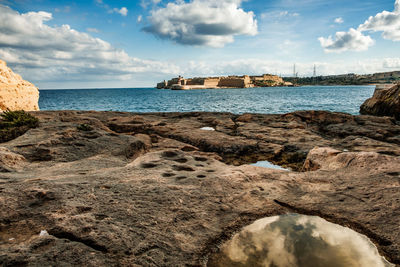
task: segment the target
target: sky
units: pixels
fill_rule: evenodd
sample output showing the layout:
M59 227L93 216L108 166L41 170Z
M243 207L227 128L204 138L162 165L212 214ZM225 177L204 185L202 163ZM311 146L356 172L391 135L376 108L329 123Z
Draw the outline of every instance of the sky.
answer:
M315 64L318 75L353 73L360 74L400 70L400 0L212 0L91 0L85 1L13 0L0 0L0 59L6 61L8 66L41 89L76 88L116 88L153 87L157 82L180 75L187 77L233 75L256 75L268 73L292 77L294 63L299 76L312 76Z

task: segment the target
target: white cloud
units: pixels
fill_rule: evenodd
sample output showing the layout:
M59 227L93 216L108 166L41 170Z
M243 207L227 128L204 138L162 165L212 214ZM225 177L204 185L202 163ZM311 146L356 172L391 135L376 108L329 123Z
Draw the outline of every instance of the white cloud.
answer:
M344 21L342 17L339 17L335 19L334 22L338 24L342 24Z
M260 17L263 19L270 19L277 20L275 19L285 18L296 17L300 16L300 14L295 12L293 13L292 13L288 11L275 11L271 12L268 12L262 13Z
M245 12L240 6L242 0L193 0L189 3L182 1L174 3L168 3L166 7L159 8L152 10L148 20L150 24L143 29L146 31L164 39L169 39L180 44L189 45L202 45L216 47L222 47L226 44L234 41L234 36L239 35L255 35L258 33L257 28L257 21L253 12Z
M400 58L388 58L383 60L383 65L385 68L398 69L400 68Z
M179 74L189 77L208 76L233 75L241 75L245 74L254 75L258 75L267 73L285 76L293 76L293 66L294 62L290 62L281 60L269 60L266 58L254 59L256 58L243 58L229 61L192 61L180 65L181 72ZM318 75L335 75L351 73L366 74L380 72L394 71L400 69L400 58L386 58L384 59L366 59L361 61L351 62L346 60L342 61L324 62L296 62L296 68L300 76L313 76L313 66L316 65Z
M374 44L374 40L369 36L364 35L359 31L352 28L347 32L337 32L335 36L335 40L332 39L332 35L327 38L320 37L319 40L322 47L324 48L325 52L334 52L338 53L346 51L363 51L368 50L368 48Z
M55 8L54 11L57 12L62 12L69 13L71 11L71 7L69 6L65 6L62 8Z
M369 17L369 19L359 26L358 30L363 31L369 31L378 32L378 31L382 32L383 38L390 40L396 41L400 41L400 0L396 0L395 4L395 8L393 12L384 11L374 16Z
M139 15L137 18L137 23L141 23L143 18L142 15Z
M125 7L123 7L119 9L118 8L114 8L113 7L112 12L117 13L118 13L123 16L127 16L128 12L128 9Z
M103 2L103 0L96 0L96 1L98 5L99 6L107 10L108 13L113 14L111 13L116 13L121 15L123 16L127 16L128 12L128 9L126 7L118 8L112 8L108 5Z
M142 8L146 9L150 4L156 5L160 3L162 1L160 0L141 0L140 4Z
M326 52L341 52L350 50L357 51L364 51L374 44L374 42L371 37L363 34L363 32L369 31L376 32L381 32L384 39L396 41L400 41L400 0L396 0L394 11L390 12L388 11L384 11L373 16L371 16L362 24L356 30L352 28L347 33L343 32L336 32L336 40L334 40L330 37L326 38L322 37L319 38L321 45Z
M86 31L89 32L95 33L99 33L99 30L96 28L87 28Z
M179 71L177 67L172 64L130 57L125 51L117 49L101 39L92 37L88 34L71 29L69 25L63 25L59 27L52 27L44 24L52 18L52 14L45 12L30 12L22 14L0 4L0 58L4 60L28 79L36 81L75 79L76 80L94 80L103 79L116 80L127 79L137 73L175 73Z

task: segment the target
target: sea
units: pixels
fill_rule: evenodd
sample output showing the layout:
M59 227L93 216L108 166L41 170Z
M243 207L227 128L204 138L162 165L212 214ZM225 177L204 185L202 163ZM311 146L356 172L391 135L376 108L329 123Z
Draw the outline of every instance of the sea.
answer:
M302 87L285 87L222 89L209 89L178 91L150 88L91 89L74 89L40 90L39 106L41 110L85 110L108 111L123 111L144 113L149 112L187 112L196 111L219 112L229 112L237 114L249 113L276 114L288 113L299 110L324 110L354 114L359 114L359 107L366 99L372 97L375 86L304 86Z

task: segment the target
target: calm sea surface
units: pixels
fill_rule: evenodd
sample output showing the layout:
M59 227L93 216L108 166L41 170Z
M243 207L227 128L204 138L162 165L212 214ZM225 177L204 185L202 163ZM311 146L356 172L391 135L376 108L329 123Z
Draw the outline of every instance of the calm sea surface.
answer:
M326 87L310 86L290 88L285 87L263 88L237 89L198 90L182 91L161 90L150 88L112 89L52 90L41 90L39 104L41 110L92 110L105 111L103 110L138 112L171 112L204 111L242 113L263 113L267 114L286 113L298 110L326 110L358 114L360 105L373 94L374 86L332 86Z

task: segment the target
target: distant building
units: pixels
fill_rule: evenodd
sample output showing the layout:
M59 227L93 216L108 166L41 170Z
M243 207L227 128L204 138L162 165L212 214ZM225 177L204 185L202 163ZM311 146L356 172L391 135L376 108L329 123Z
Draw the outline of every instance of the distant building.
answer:
M231 76L213 77L209 77L205 78L201 77L186 79L180 76L178 78L174 78L168 81L169 82L165 81L157 84L158 89L188 90L193 89L202 89L225 88L242 88L259 87L282 86L289 86L292 84L285 83L281 77L275 75L265 74L261 76L250 76L246 75L240 76Z

